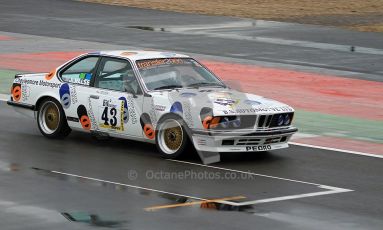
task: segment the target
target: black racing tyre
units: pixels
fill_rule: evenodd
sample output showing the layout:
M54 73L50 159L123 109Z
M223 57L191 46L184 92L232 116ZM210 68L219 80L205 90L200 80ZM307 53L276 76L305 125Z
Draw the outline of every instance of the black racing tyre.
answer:
M38 106L37 117L37 121L38 127L41 133L46 137L54 139L58 139L63 138L69 135L71 131L70 127L68 125L65 114L61 105L58 101L52 98L47 98L42 101Z
M186 124L183 119L176 115L172 114L168 114L158 122L155 133L156 139L156 145L162 157L170 159L175 159L180 157L184 155L187 150L191 149L192 145L186 129L188 128Z

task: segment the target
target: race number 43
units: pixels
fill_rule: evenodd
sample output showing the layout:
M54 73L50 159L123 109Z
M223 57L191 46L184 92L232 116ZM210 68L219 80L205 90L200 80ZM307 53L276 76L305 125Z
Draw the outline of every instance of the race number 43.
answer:
M114 127L116 126L118 121L116 115L117 117L117 109L112 107L105 107L102 114L101 118L104 122L104 125L107 126L111 125L110 126Z

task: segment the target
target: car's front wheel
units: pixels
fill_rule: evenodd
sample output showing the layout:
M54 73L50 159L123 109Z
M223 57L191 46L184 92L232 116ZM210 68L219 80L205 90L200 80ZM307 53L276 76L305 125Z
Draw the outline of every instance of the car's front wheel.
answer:
M37 121L38 127L41 133L45 136L49 138L62 138L68 136L71 130L67 123L66 119L65 114L61 106L55 99L47 98L39 104L37 115Z
M156 145L159 151L163 157L173 159L177 158L185 154L186 150L190 149L191 144L186 130L187 127L185 123L182 119L175 115L168 115L165 119L161 119L157 126L156 131Z

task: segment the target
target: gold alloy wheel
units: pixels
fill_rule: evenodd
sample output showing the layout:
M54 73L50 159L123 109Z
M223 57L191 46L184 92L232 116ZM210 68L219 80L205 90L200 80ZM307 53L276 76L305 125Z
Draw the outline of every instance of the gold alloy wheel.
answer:
M45 118L45 122L47 127L52 130L56 130L58 126L59 122L59 112L57 109L57 107L51 104L49 104L46 109L44 116Z
M181 148L184 141L184 133L182 125L177 120L173 119L168 119L163 122L160 123L158 127L158 144L163 153L170 155L175 153Z
M172 127L174 128L169 128L165 130L165 143L168 147L168 148L172 150L176 150L179 149L182 143L182 131L181 127Z
M42 131L46 134L51 134L55 132L58 128L60 123L60 112L58 106L52 101L46 101L41 107L39 111L38 119L39 125Z

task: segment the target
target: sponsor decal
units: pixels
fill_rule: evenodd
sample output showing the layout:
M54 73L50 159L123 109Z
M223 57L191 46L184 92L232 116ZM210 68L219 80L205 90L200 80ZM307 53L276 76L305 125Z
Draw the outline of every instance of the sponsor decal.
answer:
M265 112L291 112L293 111L291 107L287 106L283 106L281 107L262 108L258 108L242 109L236 109L235 112L238 113L248 113Z
M40 81L28 79L17 78L16 80L15 78L15 83L18 83L28 85L45 86L43 87L59 88L61 85L61 83L47 82L49 81L39 80Z
M187 124L189 127L193 127L194 123L193 122L193 118L191 110L191 105L190 101L187 101L183 103L184 115L184 119Z
M83 129L88 130L90 130L92 126L91 127L91 122L87 113L87 111L84 105L79 105L77 109L77 111L78 117L83 128Z
M178 102L174 102L170 109L170 112L180 114L182 115L183 114L183 110L182 105L181 103L177 101Z
M166 65L177 65L184 64L185 62L185 60L180 58L166 58L162 59L154 59L144 60L140 60L136 62L139 69L147 68L155 66Z
M156 127L157 123L157 113L155 109L154 102L153 98L151 97L149 101L150 105L149 106L148 116L149 115L151 120L151 124L154 126L152 127Z
M240 101L238 100L227 98L217 98L212 102L218 104L225 106L232 106L238 103Z
M74 85L70 85L70 92L72 103L72 104L76 104L78 101L77 97L77 93L76 86Z
M61 85L61 83L57 83L49 82L41 80L39 82L40 87L41 86L53 88L59 88Z
M34 85L38 86L39 85L39 81L37 80L27 79L17 78L16 80L15 78L15 83L17 83L29 85Z
M63 77L64 80L70 83L85 85L90 85L90 79L86 79L86 74L82 75L85 78L81 79L83 78L65 78Z
M238 99L232 98L232 97L230 92L221 91L223 92L219 92L213 93L208 95L210 101L216 104L219 104L225 106L230 106L230 107L235 105L239 103L240 100Z
M124 124L128 123L129 119L129 116L128 103L125 97L121 97L118 99L123 101L123 107L121 111L123 111L123 123L126 123Z
M94 110L92 104L92 100L89 96L88 99L89 112L88 112L90 120L91 120L92 126L95 130L98 130L99 129L98 126L97 122L96 117L94 114Z
M83 80L87 80L90 81L92 77L92 73L80 73L79 78Z
M166 107L167 106L159 105L154 105L155 109L155 110L160 111L165 111Z
M59 90L60 101L64 109L68 109L69 108L71 104L70 89L69 84L65 83L63 84L62 84Z
M287 106L281 106L283 107L279 107L263 108L247 108L241 109L241 108L233 110L235 109L222 110L224 111L221 111L225 114L245 114L249 113L268 112L293 112L293 110L291 107Z
M21 88L22 94L22 101L27 101L29 99L30 93L30 86L25 84L22 84Z
M130 119L132 124L136 124L138 121L137 115L136 112L134 105L133 97L131 96L130 96L126 99L128 99L128 106L130 109L128 110L129 112Z
M120 131L124 131L125 118L126 119L128 119L129 118L128 113L128 108L126 107L126 112L125 111L125 107L126 105L127 107L127 105L126 101L122 101L121 104L120 112L121 110L122 112L122 114L120 116L121 121L120 119L121 128ZM126 122L128 122L127 120ZM125 115L126 114L126 117Z
M109 129L113 131L124 131L124 118L123 114L124 108L124 104L125 104L123 100L120 100L121 104L119 105L113 104L111 99L107 100L103 99L103 104L101 108L102 112L100 110L101 117L100 121L101 119L104 123L100 123L99 127ZM121 113L120 115L118 112L118 108L120 109Z

